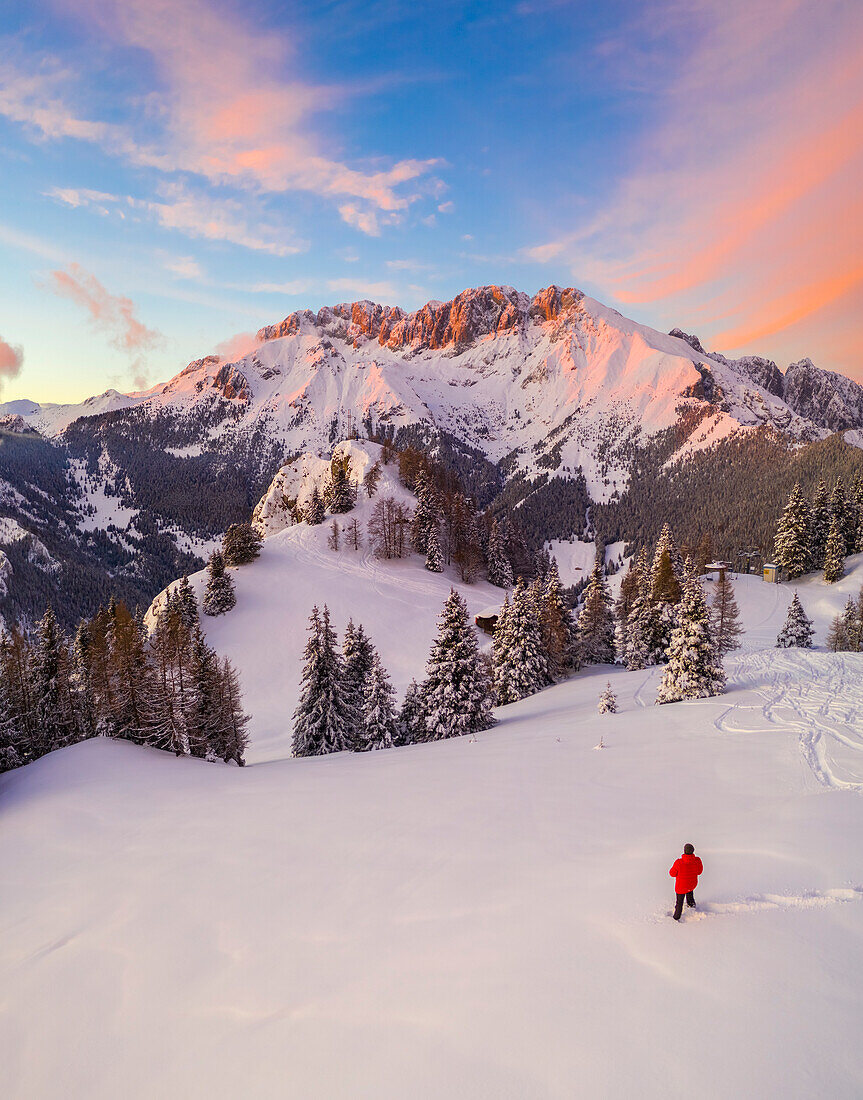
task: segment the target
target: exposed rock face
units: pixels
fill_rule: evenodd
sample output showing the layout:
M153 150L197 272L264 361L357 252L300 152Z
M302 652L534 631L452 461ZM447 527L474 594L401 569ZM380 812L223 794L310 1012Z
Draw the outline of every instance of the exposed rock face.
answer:
M778 397L783 397L784 391L784 379L782 373L775 362L758 356L746 356L739 359L730 361L737 371L759 386ZM713 358L720 358L717 354Z
M261 342L296 334L304 324L325 330L329 335L342 338L355 345L363 338L375 340L392 350L411 347L435 350L466 347L484 336L524 328L532 321L549 321L576 305L584 296L577 289L552 286L541 291L533 299L509 286L488 286L466 290L449 302L431 302L409 315L400 309L364 301L322 308L316 315L306 310L289 315L281 324L264 327L256 334Z
M233 364L226 364L219 369L212 384L228 400L236 399L242 401L248 401L250 394L248 382L244 374Z
M784 390L783 397L786 403L799 414L833 431L840 431L863 426L863 386L843 376L815 367L807 357L790 365L784 377Z
M21 415L15 414L0 416L0 431L10 432L18 434L38 434L35 428L26 422Z
M670 336L683 340L685 342L696 351L701 354L706 355L707 353L703 347L697 335L689 334L678 328L673 328L669 333Z

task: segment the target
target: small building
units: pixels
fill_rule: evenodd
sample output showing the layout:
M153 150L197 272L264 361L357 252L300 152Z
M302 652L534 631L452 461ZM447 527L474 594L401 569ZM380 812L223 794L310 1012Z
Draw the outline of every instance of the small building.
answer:
M705 574L717 573L717 580L723 581L726 573L733 570L733 563L725 561L715 561L708 563L705 567Z
M767 583L780 583L781 579L781 567L775 563L765 562L763 568L763 581Z
M482 610L475 618L475 623L478 628L489 635L493 635L501 609L499 605Z

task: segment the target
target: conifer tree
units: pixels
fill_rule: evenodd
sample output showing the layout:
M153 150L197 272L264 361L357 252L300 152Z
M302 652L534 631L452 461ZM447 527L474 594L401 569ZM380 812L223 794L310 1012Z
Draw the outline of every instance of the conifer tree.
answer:
M314 607L309 622L309 636L304 653L305 663L302 674L300 698L294 713L293 751L295 756L320 755L352 748L359 718L346 689L342 664L337 649L337 638L331 626L328 608L324 605L323 613Z
M340 548L340 531L338 523L334 520L331 526L327 541L328 548L334 552L338 552Z
M144 636L139 622L134 619L122 602L112 601L106 639L111 691L106 702L112 735L122 737L137 743L144 743L147 739L147 700L150 688ZM175 595L173 606L183 628L187 629L188 604L186 596L181 589Z
M404 745L423 742L427 739L427 732L425 722L425 705L423 700L421 686L413 679L406 690L402 705L397 719L397 733L394 743L398 745Z
M838 475L831 493L829 504L831 524L836 521L840 529L844 544L843 555L855 552L857 534L855 509L852 501L847 498L842 477ZM825 549L825 569L827 552Z
M221 552L217 550L211 555L208 565L208 581L203 601L203 611L210 616L216 616L230 611L236 605L236 598L232 579L225 569L224 559Z
M35 738L36 754L40 755L72 743L76 740L75 716L71 704L70 670L63 637L50 605L37 624L31 671L35 704Z
M320 525L323 521L325 517L325 503L316 484L313 488L309 501L305 509L304 514L307 523L311 525Z
M845 537L842 529L841 518L838 514L834 514L829 532L825 551L824 568L824 579L829 583L835 583L844 575L845 543Z
M215 759L219 754L222 719L220 692L220 668L216 654L207 644L200 627L197 623L191 634L189 646L189 686L186 716L186 727L191 755L203 758Z
M827 644L830 651L858 651L860 646L861 624L858 609L853 598L849 596L842 612L833 619L828 632Z
M363 728L363 703L365 688L373 667L376 650L361 624L354 624L353 620L349 619L343 638L341 668L345 699L355 717L355 730L356 742L353 748L362 749L365 739L365 732Z
M811 510L810 527L810 567L814 569L822 569L824 565L825 555L831 520L830 506L827 488L823 478L819 482Z
M362 744L358 747L362 750L369 750L391 748L396 742L398 734L394 704L394 692L388 676L381 662L379 654L375 651L371 669L365 683L362 702L364 735Z
M739 638L743 631L739 617L739 610L731 580L726 571L720 570L710 610L711 628L715 644L720 657L740 647Z
M428 571L435 573L439 573L443 572L443 556L438 535L437 526L435 525L428 531L425 567Z
M708 609L700 582L694 579L687 583L678 610L678 624L673 632L668 652L668 656L656 700L657 704L714 696L724 692L725 675L720 656L711 633Z
M795 592L789 608L785 622L777 638L777 648L812 648L812 638L814 633L812 620L808 618L803 608L797 593Z
M506 540L503 532L496 519L492 519L489 535L487 558L487 574L489 582L498 587L505 589L511 588L513 584L513 573L507 550Z
M795 579L803 575L809 567L811 538L810 531L810 511L798 481L794 487L779 521L776 534L774 552L776 561L787 574L790 579Z
M659 604L676 606L682 596L683 563L680 553L675 544L670 524L664 523L654 554L651 572L651 597L654 604Z
M5 653L5 634L0 644L0 773L19 767L26 761L23 751L23 736L18 723L18 717L10 689L10 681L6 670Z
M427 739L437 740L458 736L490 728L495 722L490 710L489 685L485 668L480 656L475 634L468 620L466 604L455 590L451 590L440 615L438 634L432 646L427 665L427 676L422 689L426 710Z
M492 670L494 696L498 705L504 705L526 697L540 690L547 682L546 663L543 658L541 633L527 589L520 577L514 590L512 604L506 596L496 624L493 641Z
M260 556L263 539L260 533L249 523L239 523L230 525L223 539L222 553L226 566L240 566L251 563Z
M191 681L189 633L175 599L170 595L149 638L151 664L150 690L147 711L147 740L152 746L181 755L189 755L190 749L187 721L191 700Z
M91 640L90 625L83 619L78 625L70 652L70 676L72 689L77 701L77 710L79 718L79 733L82 740L95 735L97 727L95 694L91 670Z
M238 674L229 659L225 658L221 665L221 674L218 680L219 690L219 726L215 740L211 744L211 751L226 763L233 761L239 766L245 766L245 752L249 740L246 728L251 717L243 712L241 691Z
M599 714L613 713L617 713L617 705L616 696L612 690L610 680L606 685L606 687L600 696L598 707Z
M583 606L578 619L578 628L579 650L584 664L608 663L614 662L614 621L611 595L600 563L598 559L594 565L585 593Z
M331 459L329 475L324 488L323 501L327 509L333 514L339 514L349 512L354 506L356 498L355 485L351 475L351 463L349 454L334 454Z
M412 547L418 554L428 554L428 544L432 531L436 531L440 517L440 502L431 478L426 471L422 470L417 477L416 488L417 504L412 517L410 534Z
M549 682L553 682L561 678L574 664L577 629L571 612L565 600L556 560L552 558L541 596L538 613L542 647L546 662Z
M638 594L640 585L640 578L637 559L633 558L622 580L618 598L614 605L615 625L615 649L618 659L625 662L625 651L628 634L628 619Z

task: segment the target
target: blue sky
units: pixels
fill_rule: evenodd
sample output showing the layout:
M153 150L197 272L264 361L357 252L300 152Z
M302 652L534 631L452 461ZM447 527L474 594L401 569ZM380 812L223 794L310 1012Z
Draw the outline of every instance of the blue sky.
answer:
M783 364L800 356L861 376L861 150L863 146L863 5L841 2L703 0L592 4L526 0L520 3L214 3L209 0L67 0L34 4L7 0L0 18L0 372L4 399L77 400L110 386L125 389L166 379L191 360L296 309L367 297L412 308L473 285L504 282L532 292L552 282L574 285L659 328L688 327L717 349L767 353Z

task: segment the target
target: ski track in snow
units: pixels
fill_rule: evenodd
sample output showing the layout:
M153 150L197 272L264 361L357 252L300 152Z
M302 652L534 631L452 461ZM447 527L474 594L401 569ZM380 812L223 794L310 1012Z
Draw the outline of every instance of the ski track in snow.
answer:
M751 704L739 702L726 709L713 724L723 733L749 733L776 726L797 731L803 755L819 782L827 788L863 792L863 661L857 653L830 653L826 669L823 654L819 653L815 661L809 651L796 649L774 649L744 654L734 659L732 668L734 685L752 691L759 702ZM758 715L761 720L747 721L746 715Z
M695 911L685 906L682 920L688 922L719 916L734 916L757 912L822 908L835 904L863 899L863 886L854 886L830 889L822 891L808 890L796 895L786 895L769 893L748 895L742 898L725 902L699 902ZM652 918L655 923L663 922L673 913L670 909Z

